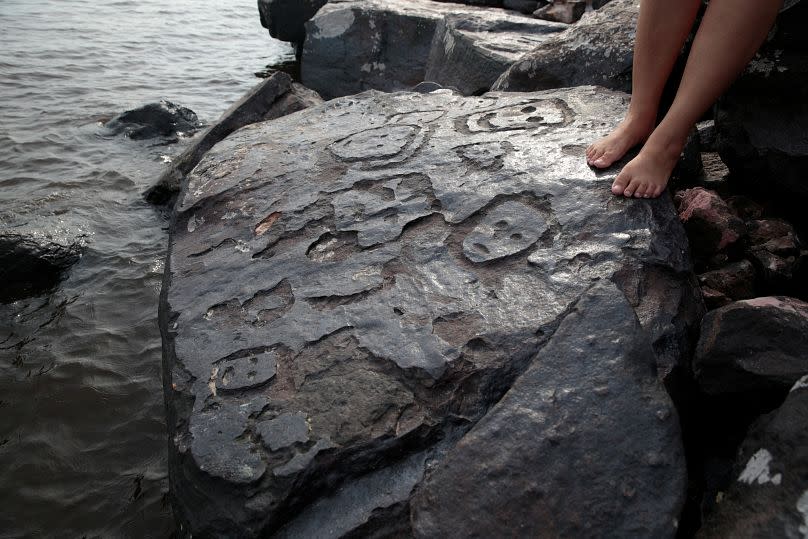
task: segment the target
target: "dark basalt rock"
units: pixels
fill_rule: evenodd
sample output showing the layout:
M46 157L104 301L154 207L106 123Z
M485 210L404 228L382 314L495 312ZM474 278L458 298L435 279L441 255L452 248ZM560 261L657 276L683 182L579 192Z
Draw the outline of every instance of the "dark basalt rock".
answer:
M698 276L700 284L720 293L732 300L740 300L753 298L755 294L755 271L753 265L747 260L741 260L711 271L705 272Z
M614 464L614 471L638 463L616 489L625 500L614 507L658 507L659 531L673 532L668 517L679 509L681 480L675 416L653 376L655 361L660 379L685 363L691 337L703 308L689 261L686 238L669 198L631 201L613 197L608 189L617 171L594 171L582 157L594 124L617 125L628 96L590 87L531 94L491 94L467 99L442 90L428 94L367 92L240 129L214 147L191 173L176 206L160 310L170 437L171 492L181 529L196 536L341 537L411 535L412 497L428 470L438 470L456 445L523 375L551 358L576 357L576 350L592 350L589 360L563 370L565 387L591 387L605 407L601 419L559 414L552 425L572 445L576 424L601 441L618 425L642 452ZM599 337L594 344L583 329L596 327L585 311L600 319L604 331L618 324L624 349ZM646 516L619 513L611 529L646 526ZM580 478L601 474L605 464L584 459L575 465ZM579 510L582 519L607 522L611 513L591 505ZM568 455L550 451L541 466L561 471ZM607 356L631 369L621 373L596 360ZM547 492L548 507L565 499L559 492ZM581 440L581 454L597 455ZM534 425L550 435L537 415ZM526 523L514 519L512 531ZM429 488L441 486L434 475ZM467 462L470 471L483 463Z
M509 15L505 13L487 12L483 16L471 14L459 15L449 14L437 25L426 70L425 79L456 88L464 95L478 95L488 90L501 74L525 53L544 42L551 36L565 29L565 25Z
M543 19L568 24L576 22L580 19L585 12L587 7L587 0L554 0L552 3L539 9L534 12L534 16Z
M0 282L4 283L0 291L0 303L8 303L50 291L62 280L66 271L80 259L82 251L82 238L65 239L45 236L41 234L22 234L10 231L1 231L0 236Z
M630 305L613 284L599 283L583 295L524 373L503 397L426 477L412 501L413 528L415 537L628 537L675 537L686 484L684 457L676 413L664 389L656 378L654 353Z
M139 140L160 137L173 137L180 133L185 134L191 134L201 126L195 113L187 108L176 105L164 99L158 103L151 103L135 109L127 111L115 117L105 124L106 128L114 134L122 134L134 140Z
M326 4L328 0L257 0L260 19L262 26L268 29L271 36L277 39L298 44L302 44L305 38L305 23L314 16L321 7Z
M794 298L782 297L761 297L737 302L707 313L702 322L702 328L694 359L693 368L696 379L703 390L708 394L762 394L766 392L785 392L803 375L808 372L808 304Z
M422 0L408 0L404 2L387 2L383 0L334 0L319 11L306 25L306 40L302 50L301 67L301 81L327 99L356 93L369 89L392 91L409 89L425 80L456 87L463 93L470 94L488 90L489 86L511 63L543 41L551 33L559 30L559 25L536 20L500 9Z
M277 72L251 89L248 93L224 112L218 121L203 132L183 153L176 157L154 185L143 194L147 201L156 204L170 204L179 192L181 184L186 174L192 170L207 151L235 130L253 123L270 120L321 103L322 99L314 92L293 81L287 73Z
M715 120L717 148L736 180L769 194L775 193L780 197L793 199L801 209L808 198L808 183L805 178L808 167L808 141L804 135L808 130L808 39L804 30L808 22L808 2L803 1L781 14L778 20L773 38L765 44L735 84L717 103Z
M805 427L808 416L808 375L796 382L781 407L763 418L751 429L739 452L735 473L735 480L717 504L714 513L708 517L698 536L706 538L745 537L804 537L808 532L808 431Z
M585 14L579 22L551 38L524 56L500 76L491 89L511 91L528 91L593 84L623 91L631 91L631 70L633 58L633 46L639 3L634 0L613 0L596 11Z

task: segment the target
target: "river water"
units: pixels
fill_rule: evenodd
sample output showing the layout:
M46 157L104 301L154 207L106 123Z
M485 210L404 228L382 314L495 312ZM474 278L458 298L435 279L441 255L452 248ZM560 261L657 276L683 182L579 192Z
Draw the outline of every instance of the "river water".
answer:
M272 40L260 25L255 0L0 0L0 230L23 226L47 233L84 236L85 253L54 293L0 306L0 537L169 537L173 531L168 489L157 305L167 237L165 219L141 199L141 192L153 182L167 161L188 142L163 145L110 136L99 122L126 109L165 98L194 110L203 121L211 122L258 80L253 73L292 56L288 45Z

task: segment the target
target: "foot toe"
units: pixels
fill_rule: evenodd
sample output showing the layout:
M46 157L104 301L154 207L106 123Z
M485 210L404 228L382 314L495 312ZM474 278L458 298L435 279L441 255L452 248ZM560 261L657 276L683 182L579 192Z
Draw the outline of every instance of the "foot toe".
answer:
M633 196L636 191L640 186L640 182L633 178L623 192L624 196L629 197Z
M613 194L618 195L622 195L625 189L629 182L630 178L621 173L616 178L613 184L611 189Z

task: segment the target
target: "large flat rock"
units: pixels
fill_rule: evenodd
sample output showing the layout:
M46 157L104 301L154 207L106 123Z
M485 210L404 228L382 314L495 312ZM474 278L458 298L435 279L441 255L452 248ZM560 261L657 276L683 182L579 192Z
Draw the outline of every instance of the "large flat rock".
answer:
M192 172L176 206L161 306L172 490L178 521L192 535L320 537L411 535L411 500L429 469L438 469L458 443L477 444L464 438L513 385L545 362L545 346L584 359L565 369L564 383L603 396L598 413L610 419L590 422L586 431L607 438L606 431L619 424L644 456L618 454L612 448L580 447L575 474L600 473L599 457L613 459L615 473L637 465L622 495L636 499L656 498L665 520L679 508L682 469L676 417L658 380L682 363L701 305L687 254L687 241L670 199L628 200L611 196L608 188L617 170L595 171L586 166L583 154L594 127L611 128L621 119L628 96L590 87L530 94L491 94L467 99L444 91L428 94L366 92L238 130L213 148ZM597 313L608 336L610 313L618 313L627 348L623 357L617 344L597 346L597 333L560 330L588 312ZM586 505L580 518L628 519L623 529L631 529L633 513ZM573 403L553 424L564 437L575 425L576 409ZM560 469L565 451L537 455L549 468ZM593 373L591 362L599 357L613 365ZM543 429L539 413L522 419ZM470 474L485 463L469 461ZM439 476L432 475L430 489L439 487ZM641 417L641 429L627 428ZM580 440L569 436L571 452Z
M392 91L409 89L425 80L456 87L465 95L487 90L502 72L521 55L534 48L565 26L498 9L422 0L391 2L383 0L331 0L306 25L306 37L301 56L301 77L304 84L326 98L353 94L369 89Z

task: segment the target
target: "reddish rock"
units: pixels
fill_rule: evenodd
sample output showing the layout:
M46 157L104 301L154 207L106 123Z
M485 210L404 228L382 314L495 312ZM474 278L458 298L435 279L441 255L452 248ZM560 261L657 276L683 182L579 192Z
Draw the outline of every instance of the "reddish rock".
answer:
M554 0L552 3L539 9L534 12L534 16L541 19L565 23L572 23L579 20L586 10L586 0Z
M758 395L770 391L786 391L802 376L808 372L808 303L786 296L771 296L739 301L707 313L702 322L701 334L694 357L693 369L696 380L705 392L712 395L745 393Z
M752 298L755 294L754 288L755 272L753 265L747 260L741 260L717 269L700 274L698 278L701 285L721 294L732 300L740 300ZM709 301L705 295L705 302L712 303L713 297L711 292ZM722 305L714 305L717 307Z
M727 204L716 192L702 188L696 187L678 193L676 198L679 216L687 232L691 248L697 258L707 258L720 251L725 251L736 245L746 232L746 228L742 220L735 215Z
M702 286L701 289L704 302L707 309L710 310L722 307L732 302L730 298L724 294L707 286Z

